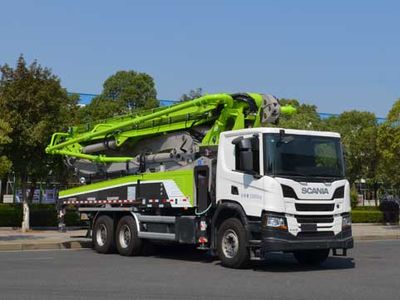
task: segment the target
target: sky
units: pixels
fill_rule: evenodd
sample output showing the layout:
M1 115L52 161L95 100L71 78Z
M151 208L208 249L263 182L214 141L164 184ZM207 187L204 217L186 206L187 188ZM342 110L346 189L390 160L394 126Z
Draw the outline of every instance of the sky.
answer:
M340 113L346 110L368 110L383 118L396 99L400 98L400 1L307 1L204 0L200 1L181 0L139 1L68 1L42 0L28 1L0 1L0 63L14 65L19 55L23 54L28 62L37 59L40 64L50 68L61 80L62 85L70 92L91 93L101 93L103 81L118 70L134 70L150 74L155 80L159 99L177 99L189 90L201 87L206 93L233 92L256 92L273 94L279 98L296 98L302 102L317 105L319 112Z

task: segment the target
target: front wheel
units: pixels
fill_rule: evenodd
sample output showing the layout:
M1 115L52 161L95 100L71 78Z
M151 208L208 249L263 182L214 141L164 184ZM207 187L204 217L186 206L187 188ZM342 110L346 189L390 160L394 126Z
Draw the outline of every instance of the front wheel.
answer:
M246 266L249 260L249 251L246 244L246 233L244 228L242 224L238 219L234 218L230 218L223 222L218 231L218 241L217 245L218 255L220 259L223 266L231 268L242 268Z
M301 264L317 266L320 265L328 258L330 250L328 249L322 249L318 250L304 250L292 252L297 261Z

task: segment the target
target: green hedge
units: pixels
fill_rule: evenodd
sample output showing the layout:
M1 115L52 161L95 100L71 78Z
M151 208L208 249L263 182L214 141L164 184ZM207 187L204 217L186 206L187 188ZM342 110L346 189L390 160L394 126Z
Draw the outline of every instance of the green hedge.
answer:
M21 205L9 204L0 204L0 227L20 227L22 222L22 212Z
M380 207L374 206L358 206L355 208L353 208L353 210L358 211L380 211L379 208Z
M351 214L352 216L352 222L355 223L383 223L383 213L377 209L373 210L361 210L355 209L357 210L352 210Z
M35 227L55 227L58 225L57 218L57 213L55 205L47 204L30 204L30 226ZM20 227L22 222L22 204L0 204L0 227ZM79 216L76 211L68 210L65 216L65 222L67 226L83 226L86 224L80 220Z
M57 226L57 213L54 205L32 204L30 207L30 225L33 227L53 227ZM20 227L22 222L22 205L18 204L0 204L0 227ZM359 207L359 208L352 210L352 223L383 223L383 214L375 207ZM67 226L84 226L85 222L81 221L78 214L74 211L68 210L65 216L65 222Z

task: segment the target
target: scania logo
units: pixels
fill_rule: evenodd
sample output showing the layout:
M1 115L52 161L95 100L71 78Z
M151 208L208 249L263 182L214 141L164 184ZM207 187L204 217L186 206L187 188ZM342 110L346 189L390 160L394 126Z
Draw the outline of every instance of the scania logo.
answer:
M302 189L302 193L305 194L329 194L329 192L328 188L315 188L307 187L309 188L303 187Z

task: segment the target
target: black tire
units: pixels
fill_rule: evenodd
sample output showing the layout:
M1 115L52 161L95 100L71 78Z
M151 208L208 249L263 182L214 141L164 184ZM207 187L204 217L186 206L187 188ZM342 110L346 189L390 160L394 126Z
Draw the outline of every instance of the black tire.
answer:
M307 265L318 266L322 264L328 257L329 255L330 249L322 249L318 250L305 250L292 252L297 261L301 264Z
M124 256L133 256L141 254L143 245L142 240L138 237L138 233L136 223L132 216L124 216L119 220L116 231L116 243L117 249L120 254Z
M245 228L239 220L235 218L231 218L224 221L221 225L218 230L217 241L217 247L218 255L220 259L223 266L237 269L246 267L249 261L250 256L249 251L247 245Z
M93 229L93 233L92 237L94 249L99 253L105 254L115 252L114 228L114 223L112 218L106 215L103 215L98 217L96 221Z

